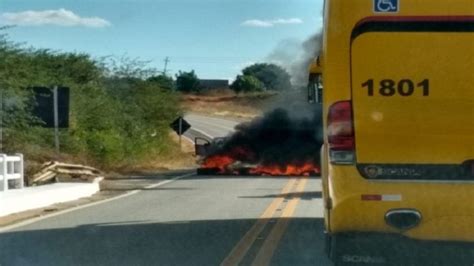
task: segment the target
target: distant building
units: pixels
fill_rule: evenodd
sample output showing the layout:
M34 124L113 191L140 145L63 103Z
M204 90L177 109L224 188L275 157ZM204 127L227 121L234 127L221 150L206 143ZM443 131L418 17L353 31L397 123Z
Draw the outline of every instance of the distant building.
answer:
M227 89L229 89L229 80L213 79L200 79L199 81L199 85L201 89L208 90Z

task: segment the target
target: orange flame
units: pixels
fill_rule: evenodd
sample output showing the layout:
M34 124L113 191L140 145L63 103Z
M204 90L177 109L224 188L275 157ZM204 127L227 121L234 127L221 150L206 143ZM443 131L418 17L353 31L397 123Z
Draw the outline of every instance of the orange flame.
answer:
M255 157L255 154L245 148L240 147L236 147L226 154L218 154L207 157L201 165L201 168L206 169L215 169L218 174L238 175L240 171L237 169L232 169L232 164L238 161L253 161ZM273 165L261 164L256 166L248 170L248 173L254 175L283 176L305 176L316 175L320 173L320 168L312 162L307 162L303 164L299 163L290 163L286 165L272 164Z
M254 168L249 171L251 174L258 175L282 176L308 176L317 174L321 173L319 167L310 162L308 162L302 165L289 164L285 166L275 165L260 165Z
M237 174L230 172L229 166L235 162L243 158L248 158L250 159L254 157L253 153L246 149L242 147L235 147L229 152L225 154L219 154L210 156L205 159L201 166L202 168L209 169L219 169L218 172L224 174L222 173Z
M219 173L224 173L229 165L233 163L235 161L231 156L225 155L215 155L205 159L205 160L201 166L203 168L209 169L214 168L219 169Z

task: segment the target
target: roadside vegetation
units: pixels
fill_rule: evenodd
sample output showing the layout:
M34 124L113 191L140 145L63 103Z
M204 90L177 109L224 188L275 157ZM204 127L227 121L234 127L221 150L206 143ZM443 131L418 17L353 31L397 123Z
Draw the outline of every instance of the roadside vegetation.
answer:
M176 157L180 149L170 137L169 125L177 116L182 114L178 94L172 90L174 84L171 78L159 75L144 62L124 58L116 60L110 58L94 59L87 54L63 52L33 48L10 41L6 35L1 35L0 40L0 87L2 95L3 152L11 153L18 152L24 153L29 161L41 162L52 159L62 159L91 164L106 169L112 169L144 163L151 160L156 162L159 158ZM55 85L70 87L71 92L70 127L60 131L61 153L58 158L54 153L54 144L53 129L42 128L42 121L34 117L31 112L35 104L30 87L37 86L51 87Z
M137 169L143 166L147 168L174 166L180 160L189 165L193 163L190 153L181 151L168 125L177 117L187 111L237 118L247 120L260 114L265 102L280 92L291 88L290 77L284 69L274 64L255 64L243 69L229 88L222 90L207 90L199 85L199 79L194 71L180 71L173 77L165 75L148 66L147 62L126 58L93 58L89 54L39 49L11 41L5 33L8 28L2 27L0 31L0 87L3 142L2 152L11 153L19 152L25 154L30 167L44 162L50 160L61 160L87 164L108 170ZM43 127L45 123L33 115L35 104L32 87L51 87L61 86L70 88L70 105L69 128L60 130L61 154L56 154L54 150L54 129Z

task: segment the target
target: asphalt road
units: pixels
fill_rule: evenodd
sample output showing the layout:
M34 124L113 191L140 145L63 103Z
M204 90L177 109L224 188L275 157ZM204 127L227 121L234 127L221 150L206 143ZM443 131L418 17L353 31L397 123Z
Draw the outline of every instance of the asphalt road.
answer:
M0 233L0 265L238 265L330 265L323 252L324 239L320 180L316 178L263 177L243 176L203 176L189 175L165 184L152 186L117 199L43 219ZM224 124L205 133L210 135L224 132L230 124ZM213 123L192 117L190 123L197 120L200 125ZM156 176L156 183L162 182L164 176Z
M219 118L211 117L195 114L188 114L183 118L190 123L192 127L184 135L192 140L196 137L200 137L209 140L216 137L224 137L234 130L234 127L239 123L234 121Z

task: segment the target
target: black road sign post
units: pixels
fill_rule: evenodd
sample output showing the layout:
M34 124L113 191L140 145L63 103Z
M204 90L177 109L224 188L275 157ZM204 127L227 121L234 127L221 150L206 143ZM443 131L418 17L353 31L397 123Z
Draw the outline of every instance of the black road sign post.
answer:
M184 118L180 116L170 124L170 127L178 134L179 138L179 143L181 149L182 137L182 136L191 126Z
M59 123L58 104L58 87L56 86L54 86L53 91L53 102L54 122L55 141L55 145L56 155L59 156L60 149L59 134Z
M178 130L179 134L178 132L179 136L179 145L181 149L182 146L182 136L181 138L182 132L182 120L184 119L179 119L179 132Z
M60 151L59 130L61 128L69 128L69 111L70 91L68 87L53 86L53 88L35 86L37 87L32 87L35 97L35 106L33 110L34 115L44 122L43 127L54 129L54 139L56 155L58 156Z
M4 95L3 90L0 90L0 153L4 152L3 151L3 93Z
M37 86L31 88L34 94L33 111L33 115L40 119L43 123L42 127L49 128L55 128L54 103L56 98L58 114L58 128L69 128L69 121L70 89L67 87L55 86L57 89L57 96L54 95L54 88L52 89L48 87L41 87Z

